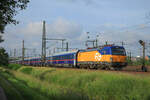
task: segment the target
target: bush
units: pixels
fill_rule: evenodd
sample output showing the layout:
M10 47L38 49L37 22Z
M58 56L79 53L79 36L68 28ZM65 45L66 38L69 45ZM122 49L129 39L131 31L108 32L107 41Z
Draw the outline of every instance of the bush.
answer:
M30 74L32 72L32 68L30 67L24 67L18 70L26 74Z
M16 70L22 67L21 66L20 64L9 64L7 68L11 69Z
M0 48L0 65L3 66L7 66L8 64L9 59L7 58L9 58L8 55L8 54L4 48Z

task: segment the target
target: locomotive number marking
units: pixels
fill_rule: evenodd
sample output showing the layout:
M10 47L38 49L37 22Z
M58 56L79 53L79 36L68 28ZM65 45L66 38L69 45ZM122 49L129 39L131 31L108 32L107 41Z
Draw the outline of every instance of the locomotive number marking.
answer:
M95 55L95 59L98 61L100 61L102 56L101 55L100 53L96 53Z

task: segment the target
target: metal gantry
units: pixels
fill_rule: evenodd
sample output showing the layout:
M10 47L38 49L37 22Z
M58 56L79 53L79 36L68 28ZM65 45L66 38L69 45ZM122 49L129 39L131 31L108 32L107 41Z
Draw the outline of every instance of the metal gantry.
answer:
M45 62L46 58L46 32L45 21L43 21L43 28L42 41L42 51L41 58L42 62Z
M25 64L23 63L24 61L25 53L24 40L22 42L22 64Z
M53 40L58 41L62 41L62 52L64 49L64 41L66 41L66 39L56 39L52 38L54 39L50 38L46 38L46 40Z
M93 44L93 48L96 47L97 49L98 45L98 39L99 35L96 35L96 39L92 40L90 40L90 38L89 33L91 32L87 32L87 37L86 44L85 44L88 48L88 43L92 43Z
M41 59L44 64L46 60L46 44L47 40L53 40L58 41L62 41L62 52L64 49L64 41L66 41L66 39L60 39L52 38L54 39L50 38L46 38L46 30L45 21L43 21L43 28L42 41L42 50Z

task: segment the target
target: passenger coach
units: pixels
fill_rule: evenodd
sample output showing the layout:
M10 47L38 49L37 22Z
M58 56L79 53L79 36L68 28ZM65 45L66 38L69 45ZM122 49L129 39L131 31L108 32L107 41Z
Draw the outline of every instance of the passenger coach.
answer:
M73 50L75 51L69 51L65 52L57 53L51 56L46 57L47 59L46 63L47 65L58 66L71 67L75 67L77 63L77 54L78 50Z

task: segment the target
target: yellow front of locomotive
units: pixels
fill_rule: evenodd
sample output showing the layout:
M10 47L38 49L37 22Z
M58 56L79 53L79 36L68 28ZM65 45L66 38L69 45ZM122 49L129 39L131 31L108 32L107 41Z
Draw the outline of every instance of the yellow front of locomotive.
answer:
M125 47L119 46L112 46L111 48L110 46L111 54L110 52L111 58L110 57L111 62L111 66L114 67L120 67L121 68L127 66L127 62L126 57L127 59L126 54L126 52L124 48Z
M123 46L106 46L101 49L97 51L99 51L99 54L96 55L95 53L95 58L101 58L99 59L95 59L98 60L103 63L101 64L104 65L108 67L119 68L121 68L127 66L126 56L126 52ZM97 56L98 55L100 56Z

